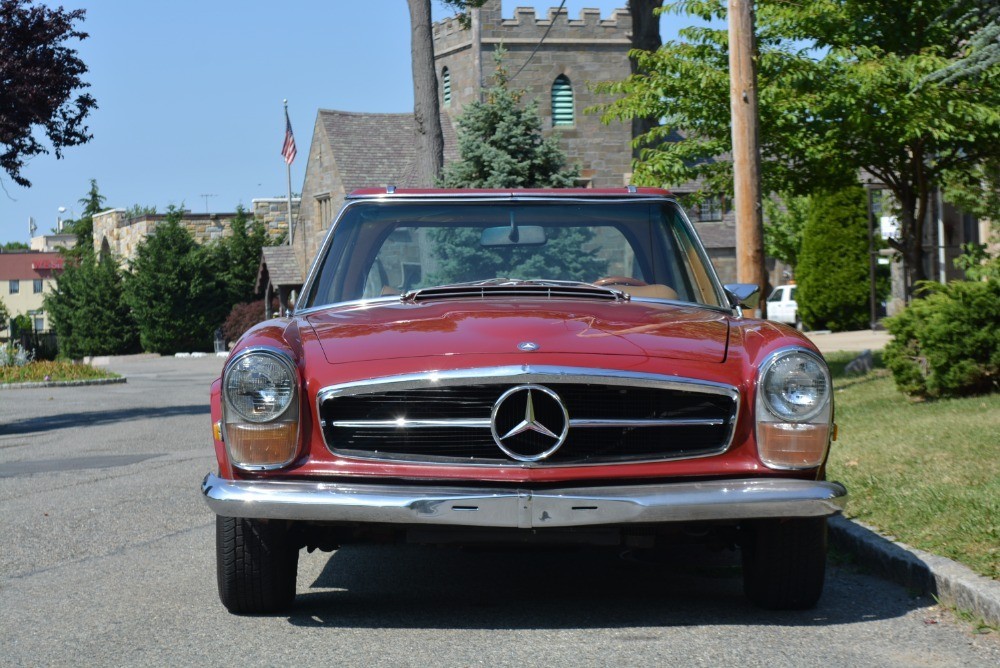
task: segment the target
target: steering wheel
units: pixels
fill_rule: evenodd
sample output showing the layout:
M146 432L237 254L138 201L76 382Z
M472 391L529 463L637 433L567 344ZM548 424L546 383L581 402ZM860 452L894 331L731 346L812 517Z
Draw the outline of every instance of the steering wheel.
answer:
M636 287L647 286L648 284L642 280L631 277L621 276L611 276L607 277L603 277L594 281L593 284L597 286L621 286Z

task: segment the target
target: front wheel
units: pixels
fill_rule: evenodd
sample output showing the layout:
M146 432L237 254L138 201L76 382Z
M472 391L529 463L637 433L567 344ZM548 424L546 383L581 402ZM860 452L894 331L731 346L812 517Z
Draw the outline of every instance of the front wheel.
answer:
M822 592L825 576L827 541L827 518L796 518L780 520L758 520L745 523L743 527L742 553L744 590L751 602L763 608L779 610L800 610L814 607Z
M217 516L216 537L218 590L221 601L230 612L238 614L251 614L277 612L290 606L295 597L298 554L298 545L294 541L286 523L278 521L265 522L258 520Z

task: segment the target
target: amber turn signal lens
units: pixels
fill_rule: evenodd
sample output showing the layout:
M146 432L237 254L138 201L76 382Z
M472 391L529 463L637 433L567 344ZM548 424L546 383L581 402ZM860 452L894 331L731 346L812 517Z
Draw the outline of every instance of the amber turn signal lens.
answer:
M241 423L233 423L226 425L226 442L232 462L238 467L279 466L289 463L294 457L296 451L298 426L296 422L280 422L263 424Z
M812 468L820 465L825 457L829 441L830 429L828 424L805 424L770 422L758 424L758 447L761 458L767 466L778 468Z

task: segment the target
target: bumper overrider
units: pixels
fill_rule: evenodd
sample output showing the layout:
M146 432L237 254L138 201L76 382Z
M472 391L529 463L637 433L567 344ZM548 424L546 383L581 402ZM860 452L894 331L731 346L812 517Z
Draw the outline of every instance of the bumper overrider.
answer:
M842 511L847 499L847 491L841 483L791 479L744 479L601 487L576 487L538 490L478 487L411 486L300 481L254 481L228 480L209 473L201 486L209 507L220 516L287 520L518 528L569 527L603 525L831 516Z

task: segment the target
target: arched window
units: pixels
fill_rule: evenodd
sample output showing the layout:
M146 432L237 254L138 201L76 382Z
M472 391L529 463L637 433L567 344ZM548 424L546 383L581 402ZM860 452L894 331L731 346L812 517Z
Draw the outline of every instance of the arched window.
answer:
M551 95L552 103L552 118L553 126L571 126L575 124L574 111L574 100L572 86L569 78L561 73L553 82Z
M445 107L449 107L451 103L451 87L450 72L448 68L444 67L442 71L441 80L442 78L442 92L443 104Z

